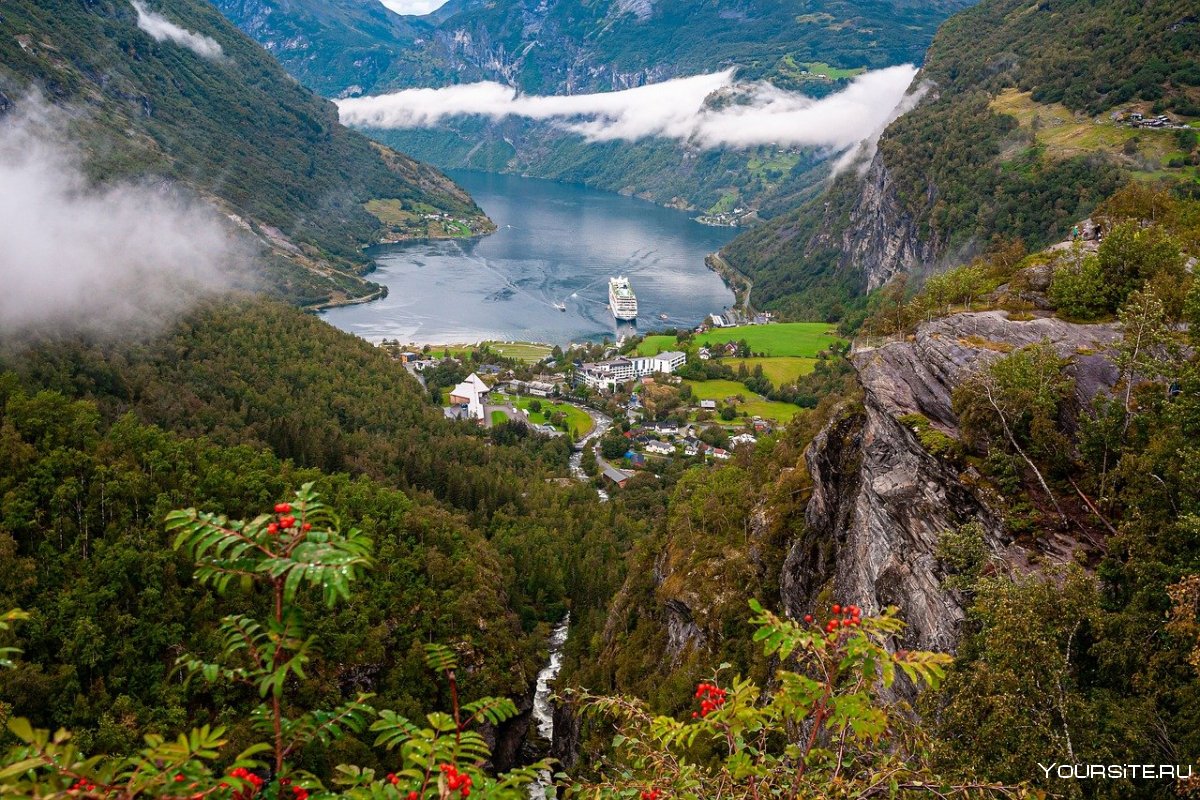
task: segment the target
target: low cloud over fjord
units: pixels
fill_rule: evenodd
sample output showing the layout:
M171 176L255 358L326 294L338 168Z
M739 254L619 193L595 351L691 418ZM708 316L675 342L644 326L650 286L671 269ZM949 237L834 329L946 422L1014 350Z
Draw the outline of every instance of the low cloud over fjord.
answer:
M909 64L863 73L840 92L818 99L779 89L766 82L738 84L732 71L676 79L618 92L557 96L524 95L500 83L486 82L435 89L411 89L385 95L346 99L338 102L343 123L369 128L394 129L434 127L455 117L480 116L498 120L509 116L544 121L580 135L590 141L635 140L654 137L687 141L702 148L747 147L762 145L826 147L843 151L870 137L885 126L903 100L917 70Z

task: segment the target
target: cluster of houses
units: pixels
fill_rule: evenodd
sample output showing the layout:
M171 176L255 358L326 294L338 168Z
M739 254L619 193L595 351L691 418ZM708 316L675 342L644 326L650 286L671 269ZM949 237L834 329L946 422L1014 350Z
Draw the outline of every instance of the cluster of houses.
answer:
M1138 112L1134 112L1123 118L1123 121L1135 128L1172 128L1177 127L1176 123L1166 114L1148 117Z
M616 391L618 386L643 377L672 373L686 363L686 354L679 351L666 351L653 356L621 356L603 361L579 364L575 372L577 385L585 385L602 391Z
M739 345L734 342L728 342L723 344L718 343L699 348L698 355L701 360L709 360L713 358L734 357L738 356Z
M660 422L655 425L632 429L623 435L629 440L629 449L624 456L631 465L644 466L647 455L658 456L712 457L717 460L728 460L732 454L729 450L709 444L698 438L699 427L689 424L681 426L671 422ZM757 437L753 434L746 432L731 437L728 444L732 448L756 443Z

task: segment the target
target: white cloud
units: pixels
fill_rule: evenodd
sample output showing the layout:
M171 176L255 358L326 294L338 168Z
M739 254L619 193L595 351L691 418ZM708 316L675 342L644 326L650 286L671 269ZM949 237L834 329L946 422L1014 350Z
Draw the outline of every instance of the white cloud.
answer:
M819 99L779 89L768 83L735 83L733 70L672 80L617 92L561 96L525 96L502 84L487 82L433 89L412 89L386 95L339 100L342 122L370 128L430 128L456 116L481 116L498 119L511 116L546 121L593 141L634 140L651 137L685 140L704 148L768 145L830 147L841 151L875 135L892 118L917 70L907 65L873 71L860 76L841 92Z
M933 87L929 81L923 81L920 85L912 88L892 110L886 119L867 137L856 146L845 151L835 163L831 172L831 177L854 165L859 176L865 175L876 153L880 139L886 128L891 122L915 108Z
M232 287L249 261L242 246L235 241L233 231L210 206L184 200L164 186L126 185L97 188L88 184L75 151L55 134L65 126L63 116L32 99L19 103L20 110L0 119L0 235L0 334L48 326L55 330L114 333L164 322L208 294Z
M131 0L131 4L137 13L137 26L157 41L168 41L186 48L205 58L216 59L223 57L223 51L219 43L210 37L190 31L172 22L162 15L148 9L138 0Z
M380 0L381 4L398 15L423 15L431 13L445 4L446 0Z

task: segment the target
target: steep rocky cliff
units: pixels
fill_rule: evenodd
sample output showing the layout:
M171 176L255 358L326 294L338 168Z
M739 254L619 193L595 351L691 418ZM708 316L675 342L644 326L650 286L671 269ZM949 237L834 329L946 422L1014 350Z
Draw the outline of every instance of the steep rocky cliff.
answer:
M960 597L941 588L942 573L934 554L940 533L972 520L982 525L987 544L1004 570L1028 570L1031 553L1010 540L1003 521L1005 503L972 467L963 468L929 453L902 417L919 413L944 435L957 436L959 424L950 400L953 389L985 365L1013 349L1048 340L1062 356L1069 357L1076 388L1075 411L1115 384L1118 373L1106 354L1120 334L1113 325L1079 325L1048 317L1016 322L1001 311L960 314L923 324L912 339L856 349L853 359L863 391L862 406L845 407L814 441L805 455L815 488L806 513L806 531L791 545L781 579L784 607L795 616L811 611L823 591L840 601L860 604L869 614L889 605L900 606L909 625L906 646L952 650L963 615ZM1050 539L1040 556L1052 560L1070 558L1073 542L1067 537Z
M826 214L821 231L807 247L809 256L821 247L834 247L840 251L840 269L860 272L865 290L872 291L882 286L899 273L920 271L931 266L942 250L941 242L921 234L918 216L903 205L898 196L894 180L883 158L876 153L869 166L854 200L844 227L839 226ZM925 187L925 206L932 205L937 195L937 187L931 182Z

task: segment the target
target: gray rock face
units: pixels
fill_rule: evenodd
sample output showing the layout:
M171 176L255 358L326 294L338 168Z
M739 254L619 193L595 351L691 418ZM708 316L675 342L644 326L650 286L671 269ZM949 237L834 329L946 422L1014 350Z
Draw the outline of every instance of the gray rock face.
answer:
M781 589L786 611L796 617L812 610L818 595L828 586L830 598L875 612L889 605L899 606L908 625L905 647L953 650L963 616L962 598L941 588L942 574L934 554L940 533L974 519L985 529L987 544L1004 562L1015 567L1025 562L1025 551L1007 541L997 500L975 478L925 451L913 431L897 419L906 414L921 413L945 434L957 435L958 421L951 404L952 389L987 364L1011 350L1048 339L1062 355L1073 358L1077 409L1114 385L1118 374L1105 352L1120 336L1114 325L1076 325L1049 317L1014 322L1002 311L958 314L922 325L913 339L857 350L852 356L864 393L862 408L846 408L811 444L805 456L815 487L806 512L806 532L792 545L783 570Z
M842 267L862 273L866 289L870 291L884 285L896 274L925 269L934 263L939 253L938 242L921 240L916 219L902 208L887 168L880 155L876 153L865 176L860 193L850 212L849 223L841 233L840 241L835 241L832 232L826 231L814 238L808 249L809 253L822 246L838 247L842 253ZM927 199L931 204L936 192L936 187L929 185Z
M665 602L665 607L668 637L666 654L672 663L677 663L681 655L690 648L704 648L706 639L704 633L696 622L691 608L682 600L672 597Z

